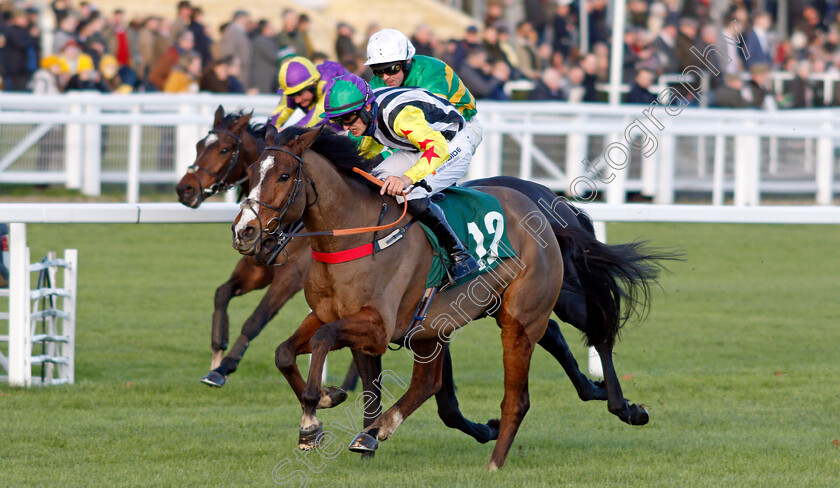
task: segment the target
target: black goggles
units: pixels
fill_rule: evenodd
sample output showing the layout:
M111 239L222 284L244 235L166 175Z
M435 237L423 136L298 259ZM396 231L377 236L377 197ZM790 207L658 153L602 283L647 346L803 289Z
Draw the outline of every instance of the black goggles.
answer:
M385 75L392 76L402 71L402 63L396 63L394 64L388 65L380 67L373 67L371 68L374 75L380 78Z
M358 110L346 113L329 118L330 122L340 125L344 126L348 126L353 124L360 116L362 110Z

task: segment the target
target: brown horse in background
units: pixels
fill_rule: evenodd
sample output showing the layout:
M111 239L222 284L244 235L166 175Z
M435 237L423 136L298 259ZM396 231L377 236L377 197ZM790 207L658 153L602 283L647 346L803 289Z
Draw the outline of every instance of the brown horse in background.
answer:
M351 447L363 452L377 449L378 441L388 439L403 420L442 387L444 345L459 328L486 313L494 317L502 331L505 394L496 443L488 468L495 469L502 466L529 405L528 376L532 352L544 334L563 282L563 261L559 246L540 244L555 239L550 227L533 235L521 226L508 226L507 234L518 258L502 259L492 279L478 278L489 294L499 298L499 303L481 303L471 300L460 301L459 313L452 313L450 304L465 288L443 290L428 312L427 323L440 325L408 330L416 306L424 292L426 277L434 254L424 232L415 225L394 248L378 253L375 262L369 257L334 265L313 260L304 287L312 312L291 337L277 348L276 364L300 400L303 411L300 433L300 447L307 450L317 446L323 426L316 416L317 407L330 406L321 387L321 371L328 351L344 347L372 355L383 355L389 343L406 341L415 354L414 371L409 389L398 402L358 435ZM310 233L365 226L376 222L383 205L379 194L362 181L347 176L352 167L366 164L355 152L355 147L349 139L321 130L286 129L280 138L271 126L266 131L267 146L251 173L252 189L233 225L234 247L244 254L261 255L265 231L273 221L282 225L301 219ZM537 206L523 194L504 188L481 188L499 199L508 222L520 222L530 215L541 214ZM313 249L319 252L335 252L369 243L370 234L337 238L318 234L309 238ZM308 381L304 381L295 363L296 355L312 352ZM386 211L386 221L395 220L400 212L393 207ZM318 152L307 150L320 138Z
M301 290L311 257L308 242L300 239L285 246L285 263L281 266L273 266L257 263L253 257L242 257L228 280L216 289L211 337L212 358L210 371L201 381L211 386L222 387L228 376L236 370L250 343L288 300ZM213 127L205 138L196 143L196 160L176 186L179 202L191 208L198 208L205 199L238 186L242 195L251 191L246 170L259 156L264 146L265 126L250 124L251 114L235 113L226 114L220 105L214 115ZM226 356L229 336L229 318L227 310L230 299L270 286L259 304L243 325L239 336ZM358 379L354 362L342 385L342 389L353 390Z

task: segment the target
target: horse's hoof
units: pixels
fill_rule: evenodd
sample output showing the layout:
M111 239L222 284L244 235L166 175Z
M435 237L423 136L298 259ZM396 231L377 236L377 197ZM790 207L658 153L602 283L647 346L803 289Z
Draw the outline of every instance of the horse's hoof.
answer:
M225 385L226 377L215 371L211 371L202 378L201 382L212 387L217 387L219 388Z
M372 453L377 450L379 442L376 438L364 432L360 432L354 439L349 446L348 449L353 452L360 453Z
M320 444L323 428L321 422L308 428L301 428L299 432L299 449L307 451L314 449Z
M334 387L321 388L321 398L316 408L322 409L335 407L345 401L348 396L346 392L340 388L332 386Z
M639 426L646 425L649 421L649 414L643 407L639 405L634 404L630 406L631 413L628 424Z

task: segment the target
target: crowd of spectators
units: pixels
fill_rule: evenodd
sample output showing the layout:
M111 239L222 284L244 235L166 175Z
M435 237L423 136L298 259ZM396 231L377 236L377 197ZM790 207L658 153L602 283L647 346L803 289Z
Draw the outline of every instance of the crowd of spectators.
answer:
M202 7L181 0L173 17L159 16L128 20L120 9L107 16L87 1L53 0L49 12L40 12L26 2L3 2L3 24L0 33L0 62L3 90L56 93L77 89L125 93L133 91L275 93L280 60L289 55L305 55L317 63L333 57L313 50L309 37L310 19L292 10L283 11L277 19L255 19L246 11L237 9L215 34L204 25ZM703 71L705 79L702 85L695 75L688 83L675 85L686 102L722 107L795 108L840 105L840 81L829 100L825 99L826 83L813 81L824 74L840 74L840 9L838 2L789 0L789 12L780 12L775 1L760 2L769 10L759 10L752 0L732 0L724 10L710 0L628 0L621 72L626 86L623 102L650 104L658 95L653 89L661 75ZM607 101L602 86L609 78L611 29L609 0L587 0L587 50L581 50L579 2L571 0L488 0L485 18L456 39L439 39L429 25L420 25L409 34L418 54L438 57L450 64L477 99L518 99L593 102ZM366 40L381 27L372 23L361 37L350 24L341 22L336 28L335 57L346 69L370 80L371 72L364 66ZM38 20L40 15L54 15L56 27L50 52L43 52ZM790 73L781 90L775 90L771 74L774 70ZM781 14L789 20L785 30L777 29ZM510 81L522 81L519 91L512 92ZM733 41L743 39L742 48Z

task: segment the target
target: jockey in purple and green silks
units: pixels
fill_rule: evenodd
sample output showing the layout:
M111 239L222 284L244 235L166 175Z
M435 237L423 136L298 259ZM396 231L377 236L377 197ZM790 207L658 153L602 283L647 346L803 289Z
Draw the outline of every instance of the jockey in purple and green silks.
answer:
M278 93L282 94L281 100L270 119L270 123L279 129L291 116L297 108L301 109L306 115L294 125L308 127L315 127L323 124L328 120L321 117L324 110L324 87L328 81L348 72L337 62L326 61L316 66L306 58L298 56L289 59L282 64L278 76L279 88ZM325 124L330 127L337 131L342 131L341 127L331 123Z
M418 88L381 88L374 90L358 76L349 73L332 80L327 84L324 118L340 124L354 136L397 151L385 157L370 173L383 180L382 192L394 196L416 184L412 191L405 196L408 212L432 231L449 256L448 272L453 283L478 270L478 264L447 222L445 214L431 199L431 195L453 185L465 175L473 155L476 134L467 128L467 122L456 106L424 89Z

